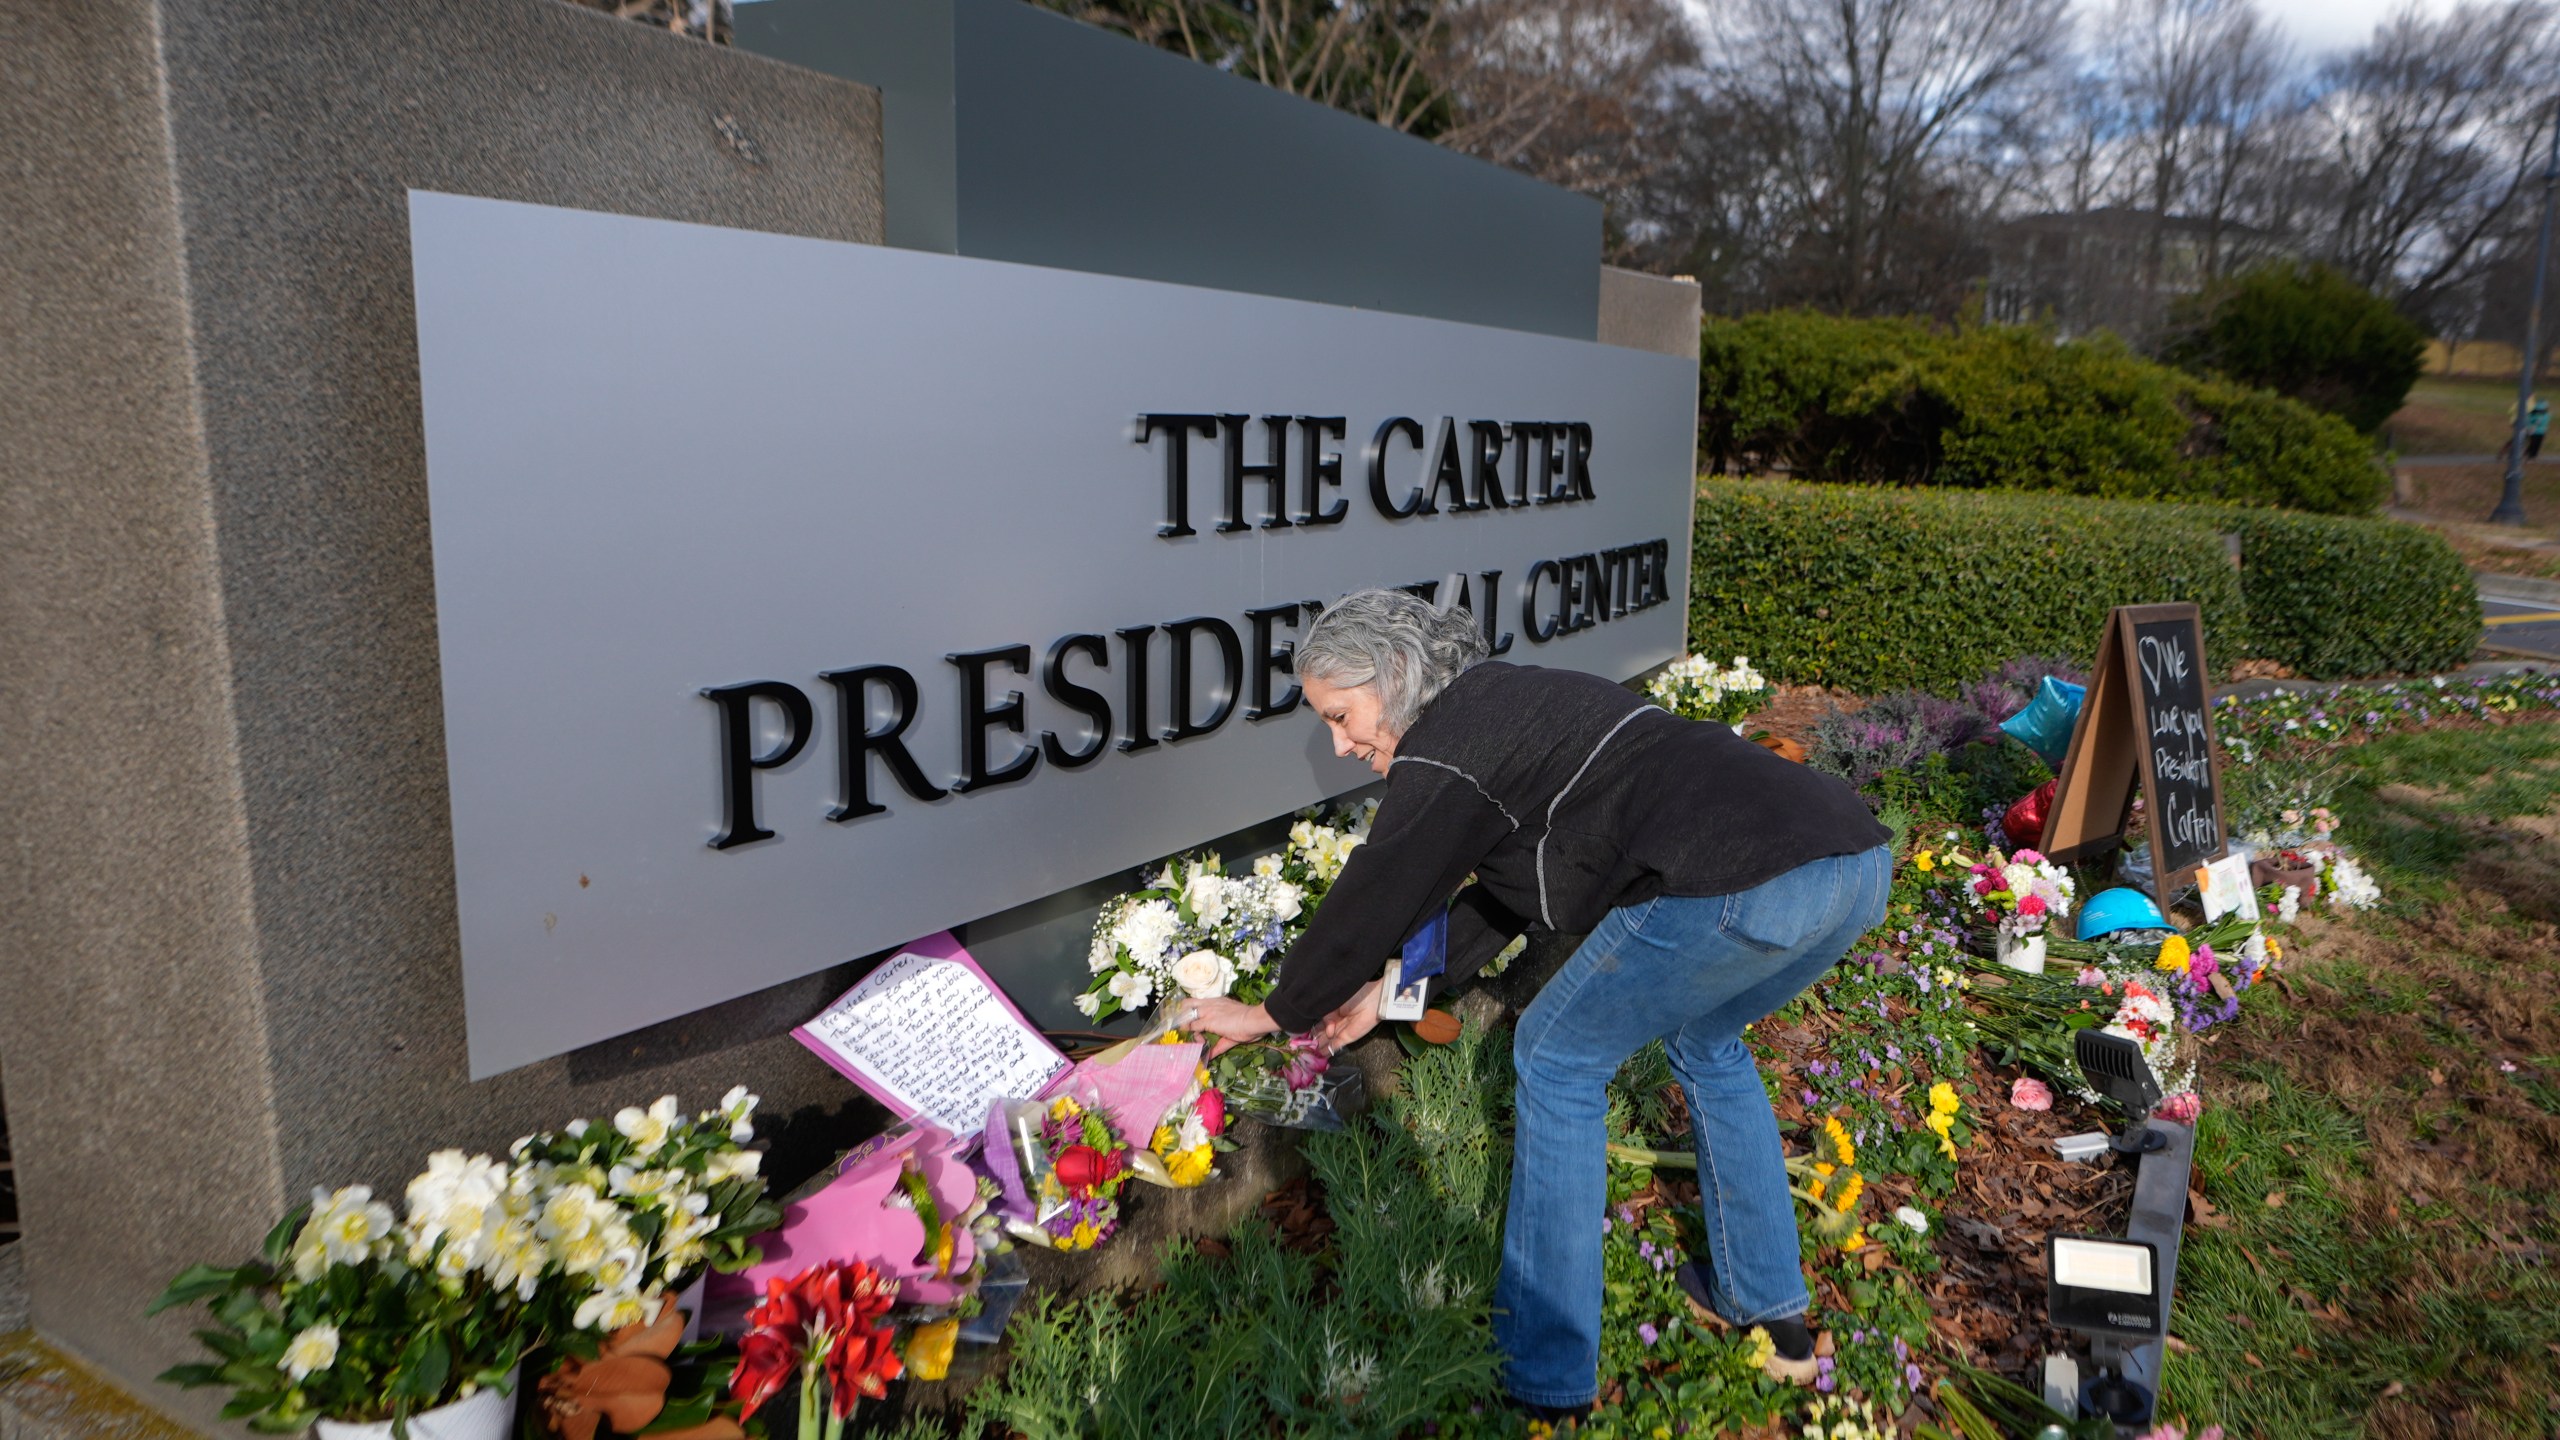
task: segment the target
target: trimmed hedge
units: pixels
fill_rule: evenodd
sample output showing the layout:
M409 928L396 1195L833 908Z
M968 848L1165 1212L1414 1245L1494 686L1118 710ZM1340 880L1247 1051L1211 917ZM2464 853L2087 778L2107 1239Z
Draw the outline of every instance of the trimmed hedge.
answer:
M2412 526L2256 509L1709 479L1700 482L1692 547L1690 647L1718 658L1743 653L1775 680L1845 686L1869 694L1906 687L1949 693L2019 654L2060 653L2088 665L2113 605L2191 600L2203 609L2208 657L2220 664L2262 656L2314 677L2450 668L2466 659L2477 640L2479 612L2468 572L2440 538ZM2240 534L2244 568L2232 568L2224 535Z
M2331 513L2368 514L2389 486L2364 441L2344 422L2268 391L2195 376L2141 359L2110 338L2058 343L2038 328L1993 325L1943 333L1910 320L1843 319L1798 310L1704 321L1701 334L1701 456L1718 467L1780 464L1804 479L2285 506Z

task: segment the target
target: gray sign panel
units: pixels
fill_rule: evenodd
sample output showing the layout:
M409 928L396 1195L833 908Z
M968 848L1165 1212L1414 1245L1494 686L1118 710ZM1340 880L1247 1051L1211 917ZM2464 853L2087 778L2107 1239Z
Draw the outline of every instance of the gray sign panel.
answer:
M1456 323L951 256L414 192L411 215L459 914L473 1075L490 1075L1126 869L1364 783L1306 710L1247 717L1289 693L1285 673L1254 667L1256 644L1286 645L1299 602L1458 574L1514 660L1626 676L1679 653L1686 597L1694 365L1671 357ZM1187 509L1174 515L1169 463L1183 436ZM1225 530L1229 457L1241 463L1234 528ZM1276 454L1282 494L1256 472Z

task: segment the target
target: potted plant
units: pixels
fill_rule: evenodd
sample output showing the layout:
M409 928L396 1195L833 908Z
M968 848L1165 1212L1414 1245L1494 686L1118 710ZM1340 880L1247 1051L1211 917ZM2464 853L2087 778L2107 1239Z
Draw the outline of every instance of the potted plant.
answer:
M524 1302L541 1269L540 1243L523 1216L511 1214L506 1169L490 1159L447 1151L410 1187L408 1220L401 1222L362 1185L318 1192L270 1230L258 1261L231 1269L199 1264L180 1275L150 1310L205 1303L214 1323L198 1333L214 1360L172 1368L159 1379L185 1387L228 1387L233 1393L220 1415L266 1433L295 1433L317 1424L323 1440L503 1440L513 1414L513 1392L527 1336Z

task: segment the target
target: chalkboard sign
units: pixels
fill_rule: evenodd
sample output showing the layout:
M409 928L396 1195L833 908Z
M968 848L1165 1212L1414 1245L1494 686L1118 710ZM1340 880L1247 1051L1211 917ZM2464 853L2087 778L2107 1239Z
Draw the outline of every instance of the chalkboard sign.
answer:
M2145 800L2145 823L2153 864L2153 890L2165 908L2172 893L2189 883L2196 868L2223 856L2227 848L2219 784L2219 755L2212 733L2200 612L2194 604L2118 607L2110 615L2087 696L2058 778L2046 839L2046 854L2061 861L2077 860L2113 847L2123 834L2137 781Z

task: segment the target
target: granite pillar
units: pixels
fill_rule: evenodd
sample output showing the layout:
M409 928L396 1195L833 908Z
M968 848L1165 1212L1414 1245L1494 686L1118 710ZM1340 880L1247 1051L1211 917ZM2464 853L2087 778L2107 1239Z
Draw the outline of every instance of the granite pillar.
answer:
M192 1350L184 1314L144 1321L142 1307L183 1264L244 1256L285 1205L316 1183L398 1188L436 1145L500 1148L518 1133L674 1091L696 1105L743 1081L781 1112L842 1108L850 1090L782 1035L843 977L827 976L479 1084L466 1082L405 200L412 187L874 243L882 236L879 100L872 89L540 0L83 0L0 8L0 439L0 806L13 826L0 873L0 1037L26 1236L21 1248L36 1329L180 1417L207 1424L217 1401L149 1383ZM673 404L711 405L750 376L649 372L628 379ZM720 275L666 275L666 285L719 286Z

